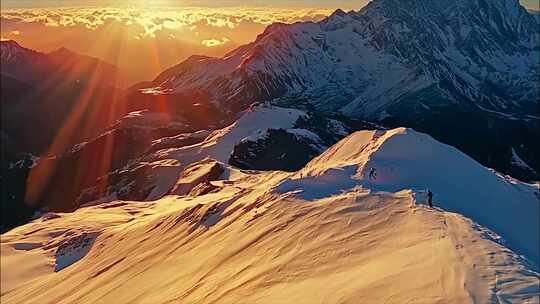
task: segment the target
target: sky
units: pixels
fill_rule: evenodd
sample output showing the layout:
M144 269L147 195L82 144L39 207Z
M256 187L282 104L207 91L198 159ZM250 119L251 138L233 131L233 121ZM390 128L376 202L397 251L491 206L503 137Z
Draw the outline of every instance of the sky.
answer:
M6 7L40 7L63 6L87 6L94 5L98 6L107 5L125 5L129 6L133 5L154 6L208 6L212 7L233 6L267 6L290 7L324 7L329 8L356 9L364 5L367 0L273 0L271 1L265 0L173 0L1 0L2 4Z
M137 5L150 6L154 5L175 6L268 6L270 2L272 6L287 7L317 7L351 9L357 9L364 5L369 0L274 0L270 1L266 0L1 0L2 7L43 7L60 6L115 5ZM538 0L521 0L522 5L530 9L540 10L540 4Z
M44 52L51 52L64 46L74 52L99 58L120 67L125 73L130 83L153 79L163 70L177 64L192 55L222 56L240 45L251 42L270 24L274 22L292 23L302 21L319 21L336 9L358 10L370 1L367 0L163 0L0 0L0 38L15 40L25 47ZM537 0L522 0L522 4L530 8L539 5Z
M253 41L269 25L275 22L292 23L302 21L319 21L331 13L335 8L317 7L301 7L279 6L274 7L248 6L205 6L187 6L181 7L151 6L87 6L83 7L29 6L22 0L20 8L2 8L0 19L1 38L14 40L24 47L44 52L50 52L65 47L75 52L99 58L116 65L125 70L129 83L153 79L161 72L193 55L222 56L239 46Z

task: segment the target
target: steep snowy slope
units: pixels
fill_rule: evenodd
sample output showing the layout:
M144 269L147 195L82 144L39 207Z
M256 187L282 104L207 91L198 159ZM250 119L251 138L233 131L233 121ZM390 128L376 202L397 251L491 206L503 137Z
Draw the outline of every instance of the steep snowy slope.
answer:
M540 242L540 196L538 186L525 184L501 175L478 164L455 148L437 142L428 136L410 129L401 128L388 131L372 131L358 132L346 138L312 161L299 172L303 178L292 177L279 186L281 192L300 190L306 193L300 195L307 199L327 196L360 186L377 191L396 192L405 189L411 189L425 201L425 193L429 188L434 194L435 204L445 209L462 214L499 234L509 247L529 257L537 269L540 263L540 255L538 246ZM376 179L369 179L370 168L376 169Z
M1 244L2 266L1 303L23 303L35 298L41 303L68 303L81 302L104 303L311 303L540 303L539 274L530 269L528 262L503 245L496 234L474 222L478 214L470 213L472 221L459 214L423 206L416 184L410 184L413 173L404 169L417 168L414 181L430 186L436 194L435 202L440 206L463 210L476 203L486 206L486 215L496 208L488 199L478 202L465 190L453 188L451 193L437 186L445 176L427 155L439 153L453 166L459 166L469 180L486 186L477 189L478 195L487 197L491 191L499 191L500 199L521 195L520 207L505 216L534 210L533 187L518 183L513 186L494 173L479 166L461 153L413 131L399 129L386 132L360 132L345 139L298 172L247 172L221 165L225 172L211 182L213 191L203 195L169 196L153 202L132 202L118 201L80 209L72 214L47 213L41 218L2 235ZM188 170L190 176L203 176L214 166L207 160ZM362 168L376 165L380 171L377 181L370 183L364 178ZM399 149L404 143L409 149L412 142L420 147L403 156ZM523 231L505 231L496 227L509 240ZM521 218L522 224L538 225L538 218ZM447 181L461 176L449 169ZM498 201L515 207L516 201ZM536 237L533 229L526 234L532 239ZM440 176L439 180L429 181L434 176Z

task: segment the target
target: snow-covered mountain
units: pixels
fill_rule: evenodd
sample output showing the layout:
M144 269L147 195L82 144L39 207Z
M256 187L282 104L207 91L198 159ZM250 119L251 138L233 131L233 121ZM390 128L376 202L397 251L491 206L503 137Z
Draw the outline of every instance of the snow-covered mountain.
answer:
M539 27L516 0L375 0L358 12L338 11L319 23L273 24L253 42L219 58L195 56L161 74L156 80L124 91L96 89L70 73L62 82L46 81L47 91L37 85L45 67L73 56L67 49L44 55L23 48L13 42L2 42L2 143L10 148L2 150L2 214L0 302L6 303L210 303L540 303L540 185L521 182L488 167L528 178L538 178L540 147L539 73ZM433 191L435 208L426 207L426 190ZM384 128L398 125L412 126L433 136L407 128ZM51 80L64 74L56 69Z
M503 177L485 168L454 148L440 143L427 135L403 128L383 131L361 131L348 136L298 171L244 171L212 159L197 160L198 152L223 160L237 139L258 134L252 129L243 133L243 123L278 114L285 129L302 113L296 110L265 108L266 115L247 115L249 119L208 136L201 144L163 151L161 160L194 161L178 169L178 173L161 176L173 189L170 195L151 202L116 201L97 204L69 213L47 213L32 222L3 234L1 240L2 270L1 291L3 303L21 303L33 298L45 303L113 302L118 303L291 303L407 303L489 303L495 301L507 303L537 303L540 296L538 266L539 217L538 187ZM425 189L433 190L436 209L425 206ZM369 179L368 172L372 166L377 169L377 179Z
M520 5L518 0L468 0L452 1L438 0L416 1L375 0L359 11L344 12L339 10L319 23L272 24L252 43L242 46L221 58L194 56L161 74L153 83L153 92L180 92L186 90L199 90L208 94L210 100L234 113L257 101L291 99L308 100L309 104L320 110L340 112L347 115L384 123L390 126L406 125L427 132L446 143L457 146L484 164L512 174L511 149L517 149L522 158L533 168L540 172L539 147L529 139L540 134L540 90L537 84L540 80L540 30L533 16ZM458 129L476 129L479 134L459 136L449 127L459 121ZM520 130L525 130L526 136L520 136ZM515 173L521 177L528 174ZM511 136L496 136L505 133Z
M538 185L529 185L501 175L482 166L453 147L439 143L429 136L410 129L399 128L386 131L364 131L355 133L341 141L307 164L299 173L302 178L292 177L282 183L278 188L281 192L300 191L299 195L307 199L328 196L360 186L368 188L374 191L395 192L410 189L416 192L429 189L435 194L436 204L446 210L459 213L498 233L506 241L506 245L526 255L539 267L540 255L538 247L540 243L540 219L538 215L540 211ZM369 172L372 167L376 170L376 178L370 180ZM425 200L425 193L421 199Z
M480 1L476 0L447 1L439 0L416 1L374 0L360 11L346 13L339 10L320 23L273 24L252 43L242 47L221 58L194 56L159 76L155 82L164 89L181 90L192 88L207 90L223 106L239 103L249 104L254 99L271 99L285 95L299 94L310 97L311 102L322 108L342 111L346 114L379 117L390 114L384 112L389 106L417 93L428 90L442 101L463 105L470 101L489 110L514 113L515 109L527 112L527 107L538 102L538 76L540 32L532 16L515 0Z

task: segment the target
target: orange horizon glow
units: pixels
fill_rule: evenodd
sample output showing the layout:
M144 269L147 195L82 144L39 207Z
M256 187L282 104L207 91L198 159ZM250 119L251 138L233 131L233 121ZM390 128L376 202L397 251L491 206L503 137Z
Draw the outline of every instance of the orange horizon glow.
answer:
M43 52L49 52L65 47L77 53L95 57L117 66L123 71L130 85L142 81L152 80L162 71L175 65L193 55L202 55L214 57L222 56L240 45L251 42L270 24L276 22L292 23L300 21L318 21L331 13L334 9L306 8L228 7L223 8L209 7L180 7L170 8L164 7L142 8L132 6L127 8L109 7L6 9L1 12L1 38L16 40L21 46Z

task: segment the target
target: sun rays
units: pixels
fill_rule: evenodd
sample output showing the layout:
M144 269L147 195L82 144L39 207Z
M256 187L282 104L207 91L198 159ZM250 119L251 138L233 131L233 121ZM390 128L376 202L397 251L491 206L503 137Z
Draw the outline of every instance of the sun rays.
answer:
M155 6L143 6L134 1L126 1L124 7L69 7L18 9L8 9L1 12L2 38L15 39L24 46L47 52L63 47L78 53L98 58L120 68L124 77L116 75L106 75L105 63L85 64L70 59L68 51L56 62L58 71L47 78L40 85L44 94L57 91L55 87L71 92L70 96L59 95L57 102L68 104L66 116L56 122L59 127L54 139L41 155L45 158L54 155L61 155L73 149L73 145L83 140L92 140L112 125L139 102L149 104L153 111L173 116L171 102L186 102L206 99L196 94L172 98L163 94L139 96L137 101L126 99L125 92L112 87L125 88L139 81L153 79L157 74L194 54L221 56L239 45L252 41L268 25L274 22L290 23L309 20L320 20L330 13L329 9L306 8L230 7L164 7L169 1L154 1ZM126 142L119 142L117 136L104 136L100 141L99 153L87 152L75 153L70 165L77 169L67 174L55 158L48 158L30 171L27 184L26 202L37 205L44 200L53 201L64 193L46 193L51 181L66 184L65 192L92 186L102 195L107 192L108 173L115 169L115 150ZM203 121L213 113L198 113L191 113ZM193 105L187 103L184 111L192 111ZM52 99L56 96L44 96ZM43 109L51 112L55 109Z
M302 8L231 7L138 7L132 5L128 7L56 7L25 9L3 9L1 13L1 39L12 39L27 47L46 52L65 47L79 53L100 58L125 70L130 84L151 79L163 70L177 64L192 55L222 56L240 45L251 42L268 25L274 22L293 23L299 21L320 20L330 13L332 9ZM53 39L42 39L46 36ZM118 48L120 40L122 48Z

